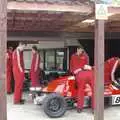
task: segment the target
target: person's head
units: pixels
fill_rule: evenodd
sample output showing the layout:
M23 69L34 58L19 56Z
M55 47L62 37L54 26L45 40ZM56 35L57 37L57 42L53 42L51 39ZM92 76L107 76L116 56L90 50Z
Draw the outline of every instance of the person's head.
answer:
M25 47L25 43L21 42L19 42L18 49L21 51L23 51Z
M83 47L79 46L77 48L77 55L79 55L84 52L84 51Z
M8 51L11 52L13 51L13 47L8 47Z
M33 53L38 52L38 50L37 46L33 45L35 46L32 46L32 51Z

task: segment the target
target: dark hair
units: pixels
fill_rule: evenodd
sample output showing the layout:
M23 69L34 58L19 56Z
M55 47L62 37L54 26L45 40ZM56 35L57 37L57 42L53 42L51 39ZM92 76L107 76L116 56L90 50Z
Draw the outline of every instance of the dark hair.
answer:
M37 46L33 45L35 46L32 46L32 49L36 51L38 51L38 50Z
M84 50L83 46L79 45L78 47L77 45L77 49L83 49Z
M13 50L13 47L8 47L7 49Z

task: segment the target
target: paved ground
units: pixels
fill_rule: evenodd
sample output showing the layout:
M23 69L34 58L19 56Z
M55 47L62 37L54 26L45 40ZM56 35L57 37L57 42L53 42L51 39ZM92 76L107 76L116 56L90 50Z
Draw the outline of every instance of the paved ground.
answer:
M28 95L24 95L24 96L27 100L26 104L24 105L13 105L12 97L14 96L11 95L9 96L8 97L8 105L7 103L8 107L7 109L8 111L8 120L49 120L53 119L46 116L46 113L45 115L42 109L42 106L37 106L32 103L31 99ZM75 109L67 111L63 117L57 119L60 120L94 120L93 116L90 111L90 109L86 109L81 113L77 113ZM120 120L120 107L116 106L118 107L110 107L106 109L105 110L105 120Z

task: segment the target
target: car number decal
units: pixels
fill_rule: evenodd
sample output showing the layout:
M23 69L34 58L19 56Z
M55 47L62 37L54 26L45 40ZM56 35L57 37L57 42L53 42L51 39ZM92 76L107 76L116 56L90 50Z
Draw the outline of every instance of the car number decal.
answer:
M120 104L120 95L113 95L112 98L112 105L116 105Z

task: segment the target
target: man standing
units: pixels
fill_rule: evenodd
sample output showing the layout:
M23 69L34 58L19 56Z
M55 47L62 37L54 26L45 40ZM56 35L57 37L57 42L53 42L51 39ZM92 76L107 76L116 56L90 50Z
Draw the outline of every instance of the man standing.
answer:
M15 83L14 99L14 104L24 104L24 100L22 98L22 93L24 78L24 63L23 56L23 52L25 45L24 43L20 42L17 48L14 50L12 58L13 58L13 72Z
M33 53L32 58L31 68L30 72L31 84L32 87L40 86L40 66L39 68L40 64L40 55L36 46L33 46L32 49L32 55Z
M7 69L6 67L7 71L7 77L6 75L7 81L7 93L10 94L12 93L11 80L12 82L12 56L13 48L11 47L9 47L7 51L6 57L7 59Z

